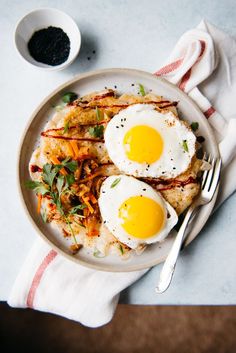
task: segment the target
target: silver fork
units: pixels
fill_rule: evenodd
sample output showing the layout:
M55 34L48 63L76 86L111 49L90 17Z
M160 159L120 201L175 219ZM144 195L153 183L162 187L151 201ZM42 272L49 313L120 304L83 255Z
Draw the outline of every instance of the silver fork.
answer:
M201 191L199 196L192 204L189 208L186 214L183 222L179 230L173 245L166 259L161 272L159 282L155 290L158 293L162 293L167 290L170 284L175 268L178 256L185 238L185 232L190 220L193 213L198 207L209 203L212 199L218 185L221 167L221 159L212 159L210 155L207 160L211 165L211 169L204 171L202 179L201 187Z

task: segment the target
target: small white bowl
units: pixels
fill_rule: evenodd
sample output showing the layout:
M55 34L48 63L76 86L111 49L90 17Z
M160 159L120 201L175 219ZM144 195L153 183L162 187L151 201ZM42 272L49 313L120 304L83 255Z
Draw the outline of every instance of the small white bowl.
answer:
M80 31L76 23L70 16L63 12L59 10L52 8L44 8L40 9L37 9L27 14L20 20L16 26L15 33L15 45L18 52L23 59L30 64L44 70L48 71L52 71L61 70L67 67L74 61L78 54L80 49L81 43L81 36ZM29 52L28 47L28 42L32 36L35 31L49 27L49 26L58 27L62 29L68 36L70 41L70 52L68 57L66 61L59 65L53 66L41 63L33 59Z

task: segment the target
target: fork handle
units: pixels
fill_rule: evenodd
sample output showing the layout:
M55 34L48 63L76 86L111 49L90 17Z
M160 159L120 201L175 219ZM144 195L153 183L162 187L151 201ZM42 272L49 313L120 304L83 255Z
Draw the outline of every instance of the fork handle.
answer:
M194 205L191 205L186 214L183 222L177 234L176 238L168 255L164 263L163 267L161 271L160 278L157 286L155 290L156 290L157 293L162 293L167 290L171 282L172 277L174 272L177 260L184 238L186 229L190 219L196 207L196 205L192 204Z

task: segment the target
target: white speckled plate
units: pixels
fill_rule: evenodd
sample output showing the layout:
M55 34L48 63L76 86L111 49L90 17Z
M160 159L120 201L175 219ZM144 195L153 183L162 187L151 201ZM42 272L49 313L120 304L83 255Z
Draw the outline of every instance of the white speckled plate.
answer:
M117 87L118 92L137 93L138 89L137 84L142 83L146 90L152 90L153 93L163 96L170 100L179 101L178 109L184 119L190 122L199 121L199 134L205 137L204 149L215 157L219 156L218 148L212 131L206 119L202 113L192 100L184 93L175 86L162 79L158 78L151 74L141 71L129 69L107 69L80 75L68 82L58 88L43 101L33 114L27 127L22 140L19 153L19 180L20 192L24 207L27 215L41 237L53 248L68 259L76 263L99 270L110 271L132 271L150 267L163 261L166 257L172 244L174 237L174 231L164 242L154 244L148 247L142 255L138 256L133 256L127 260L123 260L117 256L108 256L105 258L96 258L90 253L83 249L74 256L70 253L68 244L61 234L54 229L48 224L44 224L41 218L36 212L36 199L34 194L30 191L25 189L24 182L29 179L28 165L32 152L38 143L40 133L43 129L46 122L52 113L52 106L58 103L63 93L69 91L77 92L81 96L96 90L101 90L105 87ZM198 234L207 220L215 203L216 196L209 204L202 207L190 226L190 232L186 244L189 244Z

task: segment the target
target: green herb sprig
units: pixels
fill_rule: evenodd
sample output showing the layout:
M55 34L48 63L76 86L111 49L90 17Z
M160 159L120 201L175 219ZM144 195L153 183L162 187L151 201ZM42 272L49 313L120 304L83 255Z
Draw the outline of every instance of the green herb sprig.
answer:
M62 101L65 103L70 103L72 102L78 98L78 95L76 93L72 92L69 92L65 93L62 97Z
M49 189L48 188L44 183L36 181L29 180L25 182L25 185L27 188L35 191L35 193L40 193L38 194L44 195L48 193L49 193Z
M198 130L199 126L199 123L197 122L192 122L191 125L190 124L192 130L194 131Z
M104 127L103 125L98 125L94 127L90 127L89 130L89 134L94 137L98 138L102 138L103 137Z
M66 168L73 173L77 169L78 165L77 161L70 160L70 158L66 158L65 160L61 161L61 163L57 165L47 163L43 166L42 177L43 182L29 180L24 185L29 189L34 190L35 193L39 193L43 195L49 194L52 202L56 207L58 211L64 219L68 226L75 242L77 245L77 242L72 228L69 221L68 216L76 213L80 209L84 208L83 204L76 206L67 214L65 212L61 201L61 197L63 193L70 192L70 186L75 182L75 178L73 174L61 175L60 176L59 172L62 168ZM47 220L46 213L45 210L40 213L45 223Z
M70 210L70 214L77 214L78 211L82 210L87 207L85 204L80 204L75 206Z

